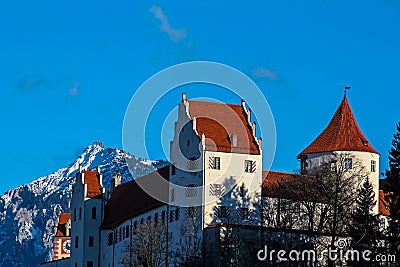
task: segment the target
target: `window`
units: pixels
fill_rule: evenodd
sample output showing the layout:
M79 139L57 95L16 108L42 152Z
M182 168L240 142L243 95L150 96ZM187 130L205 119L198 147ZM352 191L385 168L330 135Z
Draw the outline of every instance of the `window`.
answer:
M158 213L155 213L154 218L154 223L157 224L158 224L159 218L159 217Z
M144 219L142 218L141 217L140 224L142 225L144 223Z
M174 175L176 174L176 167L174 163L172 164L171 165L171 174Z
M109 233L107 236L107 245L109 246L113 245L113 233Z
M166 217L165 219L166 215L166 212L164 211L162 211L161 215L161 219L164 224Z
M382 227L384 230L385 226L385 219L381 218L379 221L379 225L381 229Z
M338 162L334 161L331 161L330 166L331 171L334 172L336 171L336 163Z
M197 217L197 207L186 207L186 217L189 218L193 218Z
M75 239L75 248L78 248L79 238L79 236L76 236Z
M345 169L352 169L352 158L346 158L344 161L344 165Z
M128 238L130 234L129 227L130 226L126 226L125 231L125 237Z
M73 214L74 220L75 222L76 220L76 209L74 209L74 214L73 212L74 216Z
M246 172L250 173L255 172L255 161L249 160L245 160L245 172Z
M175 199L175 189L171 189L170 192L170 201L174 201Z
M176 208L175 211L175 220L178 221L180 216L180 212L179 208Z
M93 261L87 261L87 267L93 267L94 266Z
M239 190L240 195L243 199L245 195L245 188L243 183L242 185L239 189Z
M194 170L198 168L198 158L196 157L189 157L187 164L187 168L190 170Z
M240 214L241 220L248 220L249 215L249 211L248 208L243 207L241 208L240 209Z
M212 169L220 170L220 157L210 157L209 162L209 167Z
M197 195L197 185L195 184L188 184L190 185L186 185L185 190L185 196L188 197L193 197Z
M300 203L298 202L297 201L294 205L294 213L298 215L300 214Z
M79 220L81 220L82 214L82 209L80 206L79 211Z
M219 206L218 209L218 217L221 218L226 218L227 216L227 207L225 206Z
M171 210L170 211L169 217L171 218L169 218L170 222L173 222L174 218L174 212L175 211Z
M371 172L376 172L376 161L375 160L371 160Z
M134 235L137 229L137 221L135 221L133 225L133 233Z
M123 237L122 239L122 234L123 232L121 228L119 228L119 241L122 241Z
M94 237L93 236L89 236L89 238L88 242L89 240L88 245L89 247L93 247L94 241Z
M187 140L187 146L190 146L190 140Z
M75 265L75 267L77 267L78 266L76 262Z
M96 207L93 207L92 210L92 219L96 219Z

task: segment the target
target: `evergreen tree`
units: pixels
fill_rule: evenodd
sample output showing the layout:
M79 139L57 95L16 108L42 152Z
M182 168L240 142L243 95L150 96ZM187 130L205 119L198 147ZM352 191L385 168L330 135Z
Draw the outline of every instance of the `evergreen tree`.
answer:
M396 259L400 259L400 121L397 125L397 131L394 135L392 142L392 146L389 152L389 169L386 170L385 174L388 185L386 189L389 204L390 216L388 231L388 238L391 252L396 254Z
M350 233L352 237L353 241L353 249L357 250L361 253L366 250L369 250L376 253L378 242L379 237L380 239L379 230L379 221L377 215L371 213L376 203L374 199L375 194L371 183L367 177L362 185L358 190L357 194L358 196L352 216L352 224L350 228ZM360 259L351 263L352 266L368 266L369 263L363 261L361 256Z

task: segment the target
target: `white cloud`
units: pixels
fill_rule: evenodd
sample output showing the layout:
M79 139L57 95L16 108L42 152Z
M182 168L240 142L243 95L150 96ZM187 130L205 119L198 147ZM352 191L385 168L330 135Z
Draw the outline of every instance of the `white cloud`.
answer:
M75 81L73 85L74 86L71 86L68 90L68 91L71 96L75 96L79 94L78 86L81 84L77 81Z
M258 78L268 78L272 80L278 80L278 76L276 72L268 68L264 67L258 67L254 69L253 68L252 75L253 77Z
M170 39L176 42L180 41L186 37L186 31L183 29L174 29L169 23L168 17L164 14L163 10L159 6L153 5L149 10L155 17L156 18L161 21L159 28L161 31L167 33Z

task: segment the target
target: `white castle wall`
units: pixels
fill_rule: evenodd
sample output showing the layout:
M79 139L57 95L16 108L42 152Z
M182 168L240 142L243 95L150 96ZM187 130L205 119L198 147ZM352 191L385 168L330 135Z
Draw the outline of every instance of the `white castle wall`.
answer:
M348 155L354 157L354 162L359 161L361 165L365 168L366 175L368 175L369 179L372 184L374 188L375 198L376 204L373 211L375 214L379 213L379 163L380 155L375 153L368 152L354 151L334 151L338 155L342 154L343 155ZM308 154L308 159L306 160L308 164L307 170L315 168L329 162L334 156L333 152L327 152L325 153L318 153ZM371 161L375 161L375 172L371 172Z

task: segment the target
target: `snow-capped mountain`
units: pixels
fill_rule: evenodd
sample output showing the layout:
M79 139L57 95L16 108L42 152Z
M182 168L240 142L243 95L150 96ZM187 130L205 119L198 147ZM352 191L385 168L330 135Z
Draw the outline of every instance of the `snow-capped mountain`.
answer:
M155 169L166 165L166 161L153 161L137 158L121 150L114 148L104 148L103 143L97 142L86 148L83 152L72 164L53 173L35 180L30 183L8 191L0 197L0 266L38 266L42 262L51 259L52 255L53 239L58 216L61 211L69 212L69 205L71 198L71 191L80 163L84 169L92 170L99 166L103 177L104 187L109 188L110 181L115 172L120 172L123 178L123 182L145 175ZM130 161L130 166L135 166L135 173L131 176L126 161Z

